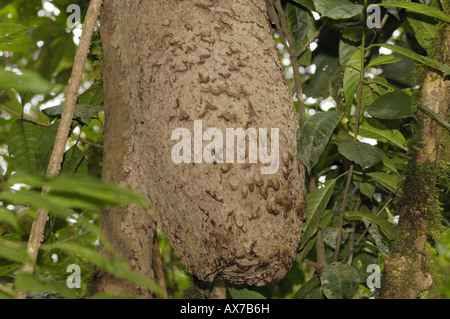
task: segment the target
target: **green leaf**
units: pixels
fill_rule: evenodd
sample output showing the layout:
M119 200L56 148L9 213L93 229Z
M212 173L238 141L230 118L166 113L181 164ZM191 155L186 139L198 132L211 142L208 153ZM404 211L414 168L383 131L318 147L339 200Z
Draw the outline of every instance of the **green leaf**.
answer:
M146 288L158 295L162 295L163 292L159 285L155 281L155 280L142 274L132 270L124 260L113 258L109 258L104 256L95 250L77 244L65 243L57 243L53 244L43 246L44 250L61 249L73 254L81 256L84 259L98 267L107 271L117 277L129 280Z
M8 89L12 88L19 92L26 91L31 91L35 92L44 93L48 92L52 87L51 83L42 78L36 71L28 70L21 70L20 72L21 74L14 72L10 71L0 70L0 89Z
M78 103L82 105L86 105L95 106L103 105L104 96L103 93L103 87L101 86L95 86L97 87L92 87L87 90L81 94L78 98Z
M398 131L393 132L385 125L380 122L374 118L365 118L360 124L358 132L358 135L366 138L370 138L375 139L383 143L389 143L398 147L404 150L407 150L405 137ZM353 127L355 124L355 119L352 118L350 123Z
M292 5L288 3L287 6L287 18L290 29L293 37L296 44L302 41L305 37L307 32L308 24L308 12L296 6Z
M389 239L393 239L395 237L395 233L396 233L394 225L392 224L388 221L374 214L357 211L347 211L349 212L345 212L345 217L346 219L351 221L358 220L367 220L376 225L380 227L380 229Z
M323 16L329 17L333 19L345 19L353 17L363 12L363 5L355 4L349 1L345 0L314 0L314 5L317 11Z
M375 191L375 187L373 184L360 180L356 180L356 178L354 178L354 181L353 181L360 191L363 194L370 198L372 198Z
M13 176L8 181L8 185L12 185L16 183L21 183L29 185L36 188L41 188L47 185L51 190L50 196L54 192L59 194L63 193L70 194L72 198L81 198L85 201L90 201L94 203L99 202L106 207L109 206L123 205L131 202L135 202L142 205L142 204L149 205L145 198L132 190L125 188L90 177L78 177L76 178L65 176L54 178L49 178L29 176Z
M401 179L400 178L386 173L378 172L372 172L367 174L379 183L384 187L390 191L395 194L400 186Z
M74 118L79 121L83 124L88 125L92 118L95 118L99 112L103 110L103 105L87 105L77 104L75 108L74 114ZM64 104L63 104L47 108L42 110L43 113L51 119L56 118L60 118L63 111Z
M56 282L52 280L43 278L40 276L34 274L24 273L19 273L14 282L16 290L21 291L26 291L44 293L55 293L69 299L73 299L77 298L76 292L67 287L66 283Z
M434 54L436 47L436 40L438 36L438 28L432 19L424 17L414 13L407 13L408 21L414 31L415 36L418 42L427 52L428 56L432 56Z
M24 233L15 216L12 212L5 208L0 206L0 224L2 223L6 223L10 225L19 235L23 235L23 233Z
M35 160L35 151L38 138L41 132L38 126L32 123L18 119L11 126L8 136L8 149L15 171L19 174L34 174L36 165Z
M0 43L10 42L12 40L16 38L24 35L29 29L29 28L20 24L10 23L0 23Z
M4 110L6 112L10 115L16 117L21 117L23 110L22 104L19 102L14 91L10 89L11 90L0 90L0 109Z
M304 260L308 254L314 246L317 239L318 238L311 238L305 245L299 253L297 254L296 259L296 260L298 264L302 264Z
M339 122L343 114L341 112L329 111L328 112L318 113L308 118L300 127L298 133L298 155L302 163L305 165L309 172L316 165L328 142L335 128Z
M368 113L374 117L384 119L398 119L403 118L414 117L414 111L412 105L412 98L407 94L400 90L395 91L387 93L381 96L373 103L365 108Z
M391 159L387 156L385 156L382 161L385 168L398 174L397 168L393 159Z
M359 50L357 46L352 45L342 40L339 43L339 61L341 65L344 65L348 63L348 62L355 53L355 52Z
M28 256L26 251L26 247L15 242L10 241L0 238L0 258L6 259L14 262L23 263L28 259Z
M384 152L380 149L374 146L364 143L357 141L340 141L338 148L339 153L341 154L349 160L355 162L359 164L364 168L370 167L378 163L384 156Z
M76 144L65 152L61 170L61 175L67 175L88 176L88 171L87 162L83 154Z
M246 288L238 289L232 287L228 287L228 290L233 300L234 299L267 299L263 295L255 291L250 290Z
M364 223L366 228L372 237L375 242L375 244L378 249L382 255L382 256L386 257L389 251L389 247L388 246L383 239L383 238L380 233L379 228L378 226L366 220L363 220Z
M336 249L337 240L337 236L339 231L339 227L328 227L323 230L323 238L325 243L330 247L334 249ZM345 243L345 242L348 238L350 233L353 230L349 229L344 229L346 228L342 229L341 238L341 245Z
M445 14L436 8L421 4L413 2L390 2L386 3L378 3L379 6L396 7L407 9L409 11L427 15L434 18L440 19L449 23L450 23L450 17Z
M293 0L297 3L303 6L311 11L316 11L314 5L313 1L311 0Z
M447 66L434 60L427 57L425 57L414 52L410 50L399 46L388 44L373 44L368 48L376 46L383 47L403 55L429 66L439 70L443 72L445 74L450 74L450 67Z
M39 176L45 176L50 159L54 144L59 124L59 122L56 122L45 128L41 133L38 139L36 149L36 174Z
M366 68L370 68L370 67L393 63L400 61L402 59L392 55L382 55L378 57L377 57L370 61L370 62L366 67Z
M310 238L314 236L320 224L323 213L327 206L334 189L335 184L337 179L333 179L324 183L322 187L314 189L307 197L306 200L307 205L306 208L306 220L299 247L299 250L302 250Z
M17 53L22 52L30 48L34 44L31 40L31 38L26 36L26 34L29 28L20 24L12 23L0 23L0 51L4 51Z
M343 86L345 99L347 107L350 108L352 104L355 94L359 86L361 65L361 52L362 51L358 50L353 53L352 57L348 61L348 66L345 68L343 80Z
M321 286L321 282L319 276L315 275L308 281L302 285L300 289L296 292L292 299L308 299L308 297L311 297L315 299L320 292L319 290Z
M450 123L449 123L443 118L439 115L427 107L423 105L419 104L419 108L432 118L442 126L449 131L450 131Z
M343 264L338 262L335 262L331 264L326 266L322 273L321 280L322 288L323 292L328 299L350 299L357 293L359 285L359 275L356 269L352 266Z

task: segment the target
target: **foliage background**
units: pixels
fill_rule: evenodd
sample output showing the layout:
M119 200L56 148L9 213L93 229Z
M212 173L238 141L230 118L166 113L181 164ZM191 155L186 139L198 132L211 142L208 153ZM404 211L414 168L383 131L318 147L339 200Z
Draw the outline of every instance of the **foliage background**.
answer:
M262 288L228 285L228 297L233 298L370 298L377 293L366 286L368 264L377 264L382 268L394 236L398 215L396 203L406 171L407 155L413 124L417 98L423 63L448 73L447 67L421 57L432 57L439 28L449 17L437 15L447 10L445 0L419 0L419 4L435 9L429 14L416 13L405 0L406 10L394 7L381 8L381 17L387 17L380 30L366 28L364 8L378 1L316 0L296 0L282 3L297 54L306 44L306 48L298 58L298 71L293 68L289 50L279 30L274 29L274 40L300 116L301 111L294 77L300 78L306 121L299 133L299 156L309 171L307 207L308 216L297 259L288 275L281 282ZM67 27L67 5L78 4L83 18L89 1L57 0L0 0L0 201L0 298L14 298L19 290L29 290L33 298L82 298L89 295L89 285L96 267L105 268L114 274L143 284L156 293L161 292L152 280L143 280L120 261L107 259L96 252L101 236L98 226L99 208L136 201L147 206L143 199L131 192L87 178L100 178L102 169L103 100L102 77L102 49L98 29L94 35L60 178L49 180L43 178L48 163L81 29L80 23L74 28ZM448 170L439 179L439 199L442 209L440 223L442 235L431 240L428 246L433 257L437 282L423 298L450 297L450 211ZM158 237L169 298L191 297L193 279L163 234L159 232ZM34 275L19 274L19 269L27 257L25 247L36 208L48 207L51 215ZM81 288L69 289L66 285L69 264L81 265ZM323 238L326 267L320 277L313 267L318 259L318 235ZM337 263L333 263L339 227L339 214L345 196L347 200ZM385 45L371 48L364 62L361 100L357 93L361 77L361 51L366 54L371 42ZM361 120L358 129L358 142L353 142L358 104L361 109ZM351 162L355 163L353 177L346 193L346 179ZM54 185L48 196L39 195L43 185Z

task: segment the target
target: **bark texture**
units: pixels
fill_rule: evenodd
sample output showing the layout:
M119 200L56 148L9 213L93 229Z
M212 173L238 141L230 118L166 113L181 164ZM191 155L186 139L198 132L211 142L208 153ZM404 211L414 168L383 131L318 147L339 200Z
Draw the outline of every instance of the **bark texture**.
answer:
M157 221L190 271L203 281L212 281L218 278L254 285L264 285L283 278L294 261L305 214L304 171L296 155L296 134L298 122L271 33L264 0L224 0L105 1L103 33L105 64L105 178L131 187L147 195L155 205L151 218L138 210L126 209L102 215L102 224L125 258L141 270L150 272L151 251L153 219ZM202 120L203 129L216 128L222 131L224 144L226 128L268 128L279 128L279 170L273 174L260 174L261 163L249 163L248 142L246 146L246 163L174 163L171 157L172 148L178 142L170 140L173 130L182 127L194 132L194 120Z
M416 115L417 121L413 142L410 148L411 157L400 203L400 216L396 239L393 245L391 254L385 263L385 269L379 298L413 299L419 297L421 293L429 289L433 283L432 269L429 256L425 245L428 238L438 231L440 207L437 198L438 192L435 184L441 170L449 164L450 159L448 147L450 139L448 131L427 115L419 110ZM435 70L427 70L421 84L419 102L432 110L448 121L450 109L450 81L448 77ZM446 65L450 64L450 53L448 49L450 42L450 25L446 24L443 28L438 41L435 59Z

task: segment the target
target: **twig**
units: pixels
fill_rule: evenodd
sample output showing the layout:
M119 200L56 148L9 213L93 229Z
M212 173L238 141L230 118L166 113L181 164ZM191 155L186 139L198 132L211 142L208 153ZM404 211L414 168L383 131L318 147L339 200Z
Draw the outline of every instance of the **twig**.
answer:
M361 50L360 72L359 87L357 103L356 114L356 119L354 135L354 141L357 141L361 112L362 95L364 80L364 74L365 52L365 23L363 27ZM347 203L349 189L352 178L354 167L353 161L350 166L349 172L348 176L342 204L340 211L340 219L335 252L333 257L335 262L337 262L339 258L340 245L342 236L342 231L344 215ZM367 0L365 0L364 11L367 6Z
M387 13L386 12L380 24L380 29L379 27L377 32L376 30L376 34L373 37L369 45L369 49L366 52L364 58L367 59L370 54L371 50L371 48L370 46L374 43L377 38L379 34L379 33L384 26L387 21L389 17L389 14Z
M354 167L354 164L352 163L349 170L348 176L344 193L344 196L340 211L340 217L338 233L336 243L336 247L333 258L335 262L338 261L339 257L339 253L342 234L342 230L343 224L344 214L348 198L349 188L352 178L353 171Z
M91 39L96 23L102 0L92 0L87 11L84 23L83 30L76 53L70 81L67 93L66 102L64 106L55 141L46 174L47 177L53 177L59 174L64 152L71 126L79 90L89 49ZM38 209L35 218L33 222L27 247L27 254L29 255L31 262L25 262L20 271L26 273L33 273L36 260L45 229L45 225L48 218L48 211L44 209ZM19 293L18 298L25 299L28 294L25 290ZM46 186L41 192L48 193L49 189Z
M327 23L329 19L327 18L322 24L316 31L310 39L308 39L308 40L297 53L297 58L301 56L308 48L310 44L316 40L320 34L320 33Z
M276 26L280 34L281 39L289 54L293 70L294 80L294 84L297 96L299 108L300 124L306 120L306 112L304 103L302 100L302 84L299 71L298 55L295 49L295 42L293 38L292 34L289 29L288 23L283 10L280 0L272 0L272 4L276 10L277 14L275 14Z
M317 261L318 268L317 270L319 275L321 275L323 271L327 264L327 262L325 252L324 242L323 235L323 231L321 227L319 227L318 230L316 243Z
M154 236L152 252L153 269L155 273L156 278L159 285L162 289L164 293L160 296L164 299L168 299L168 295L166 286L166 282L164 276L164 274L159 247L157 236L157 232L155 230Z

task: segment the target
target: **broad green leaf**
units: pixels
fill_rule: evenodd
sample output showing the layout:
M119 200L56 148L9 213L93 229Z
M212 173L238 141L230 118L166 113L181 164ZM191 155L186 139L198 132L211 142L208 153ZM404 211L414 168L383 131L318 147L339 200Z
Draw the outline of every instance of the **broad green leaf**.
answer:
M246 288L239 289L232 287L228 287L228 290L233 300L234 299L267 299L263 295L255 291L250 290Z
M348 62L355 53L355 52L359 50L358 46L352 45L342 40L339 43L339 61L341 65L344 65L348 63Z
M427 107L423 105L419 104L418 107L423 111L437 122L442 126L449 131L450 131L450 123L449 123L443 118L439 115Z
M311 297L315 299L316 299L320 293L321 282L319 276L315 275L308 281L302 285L292 298L293 299L310 299L307 297Z
M10 23L0 23L0 43L6 42L10 42L12 40L16 38L24 35L29 29L29 28L20 24Z
M375 191L375 187L373 184L363 181L356 180L354 177L355 180L353 181L360 191L363 194L370 198L372 198Z
M307 32L308 24L308 12L296 6L292 5L288 3L287 6L287 18L290 29L293 37L296 44L302 41L305 37Z
M315 235L319 226L323 213L327 206L334 189L335 184L337 179L333 179L324 183L323 187L317 188L308 195L306 199L307 204L306 209L306 220L299 247L299 250L302 250L310 238Z
M359 86L361 65L361 51L357 49L353 54L351 58L347 62L348 66L345 69L343 80L343 85L344 93L346 104L348 109L350 109L356 92Z
M355 162L359 164L364 168L370 167L376 164L381 161L384 156L384 152L380 149L376 147L369 144L364 143L357 141L340 141L338 148L339 153L341 154L349 160Z
M407 9L409 11L418 13L422 14L445 21L450 24L450 17L436 8L421 4L413 2L389 2L387 3L379 3L376 5L390 7L388 6Z
M95 106L103 105L103 98L104 100L103 91L103 87L101 86L96 86L90 88L81 94L78 98L78 103L82 105L86 105Z
M371 85L364 84L363 87L361 98L361 108L363 109L368 105L372 104L379 96L375 91L374 89L378 89L376 85L377 84L369 84Z
M0 51L12 52L17 53L21 53L31 48L34 43L32 42L30 37L26 36L26 32L29 31L29 28L20 24L12 23L0 23Z
M74 178L65 176L54 178L49 178L29 176L13 176L8 180L8 184L12 185L16 183L21 183L29 185L33 187L40 188L47 186L51 189L52 192L71 194L72 197L78 197L82 198L86 201L102 202L104 206L112 206L128 204L128 203L133 202L140 204L144 203L148 205L145 198L132 190L125 188L90 177L80 177Z
M8 148L11 159L14 166L14 170L19 174L34 174L36 165L35 158L35 151L38 138L41 132L38 126L32 123L18 119L11 126L8 136Z
M56 282L53 280L42 277L34 274L25 273L21 273L15 278L15 282L14 282L16 290L20 291L24 291L44 293L55 293L69 299L74 299L78 297L73 289L68 288L65 282Z
M0 238L0 258L3 259L9 260L14 262L23 263L28 259L28 256L26 251L26 247L15 242L10 241Z
M83 124L88 125L92 118L95 118L99 112L103 110L103 105L87 105L77 104L75 108L74 114L74 118L79 121ZM63 104L47 108L42 110L43 113L51 119L54 118L60 118L63 111L64 104Z
M414 31L415 36L419 44L427 51L429 57L434 54L436 47L436 42L438 35L438 28L432 19L425 17L415 13L407 13L408 21Z
M383 47L403 55L429 66L439 70L446 74L446 75L450 74L450 67L447 66L432 59L418 54L410 50L403 47L398 46L389 44L373 44L368 48L376 46Z
M370 138L375 139L383 143L387 142L400 148L404 150L407 150L405 137L398 131L393 132L385 125L380 122L374 118L365 118L360 124L358 132L358 135L366 138ZM353 127L355 124L355 119L351 119L350 123Z
M305 7L311 11L316 11L314 5L313 1L311 0L293 0L297 3Z
M390 191L395 194L400 186L401 179L399 177L391 175L386 173L378 172L372 172L367 174L379 183L384 187Z
M7 89L3 90L0 89L0 109L4 110L6 112L10 115L14 117L21 117L23 110L22 104L19 102L14 91L10 89L8 91Z
M80 150L77 145L75 145L65 152L64 156L64 160L62 164L61 173L63 175L67 175L88 176L88 171L87 162L83 154Z
M370 221L364 220L363 221L364 223L366 228L369 232L375 242L376 247L378 248L381 254L385 257L386 257L389 251L389 247L388 246L383 239L380 233L379 229L377 225L369 222Z
M339 229L338 227L328 227L323 230L323 238L325 243L330 247L334 249L336 249L337 239L337 237ZM341 238L341 245L344 244L349 237L349 235L352 230L350 229L344 229L346 228L342 229Z
M0 206L0 224L2 223L6 223L10 225L19 235L23 235L23 231L17 220L15 216L12 212L5 208Z
M395 236L395 228L393 224L392 224L388 221L372 213L368 213L357 211L349 211L345 213L345 217L346 219L351 221L356 220L361 220L365 219L376 225L380 227L380 229L389 239L393 239Z
M377 57L370 61L370 63L365 67L368 68L385 64L394 63L399 61L402 59L392 55L382 55L378 57Z
M142 274L132 270L124 260L113 258L109 258L104 256L93 248L88 248L77 244L67 243L57 243L43 246L44 250L61 249L73 254L81 256L84 259L98 267L103 269L115 276L121 278L126 279L147 288L154 293L158 295L162 295L162 290L155 280Z
M395 161L391 159L387 156L385 156L382 160L383 164L387 169L392 171L398 174L397 168L395 164Z
M298 155L301 161L307 168L309 173L317 163L327 144L335 128L339 122L343 114L341 112L329 111L328 112L318 113L307 119L301 126L298 132Z
M10 191L4 191L0 193L0 199L8 202L14 205L20 205L29 206L35 209L45 209L51 214L63 220L70 218L73 218L73 213L64 206L61 206L60 203L51 196L47 195L43 195L38 191L23 190L14 192ZM86 220L82 219L77 221L87 230L98 236L106 243L104 236L102 235L98 226L90 223ZM71 197L66 197L65 200L66 205L77 203L77 201Z
M397 119L410 117L414 117L414 113L412 99L409 95L399 90L387 93L381 96L373 103L365 108L368 113L374 117L384 119Z
M24 91L30 91L42 93L48 92L52 87L51 83L42 78L36 71L28 70L22 70L18 73L11 71L0 70L0 89L8 89L12 88L19 92Z
M356 269L352 266L344 264L338 262L334 262L334 263L327 265L323 271L321 278L321 283L323 292L328 299L350 299L357 293L359 285L359 275Z
M39 176L45 176L50 159L51 155L59 124L59 122L56 122L45 128L41 133L38 139L36 147L36 174Z
M306 95L310 97L320 97L322 93L322 88L324 83L331 77L335 75L337 70L339 66L339 62L338 57L323 53L317 53L313 59L312 63L316 65L317 70L304 84L303 88Z
M355 4L346 0L314 0L314 5L317 11L323 16L329 17L333 19L345 19L350 18L362 13L363 9L363 5Z
M341 30L342 36L345 39L349 40L353 42L361 42L362 40L363 30L367 39L374 35L374 31L370 29L363 28L362 26L351 26Z

